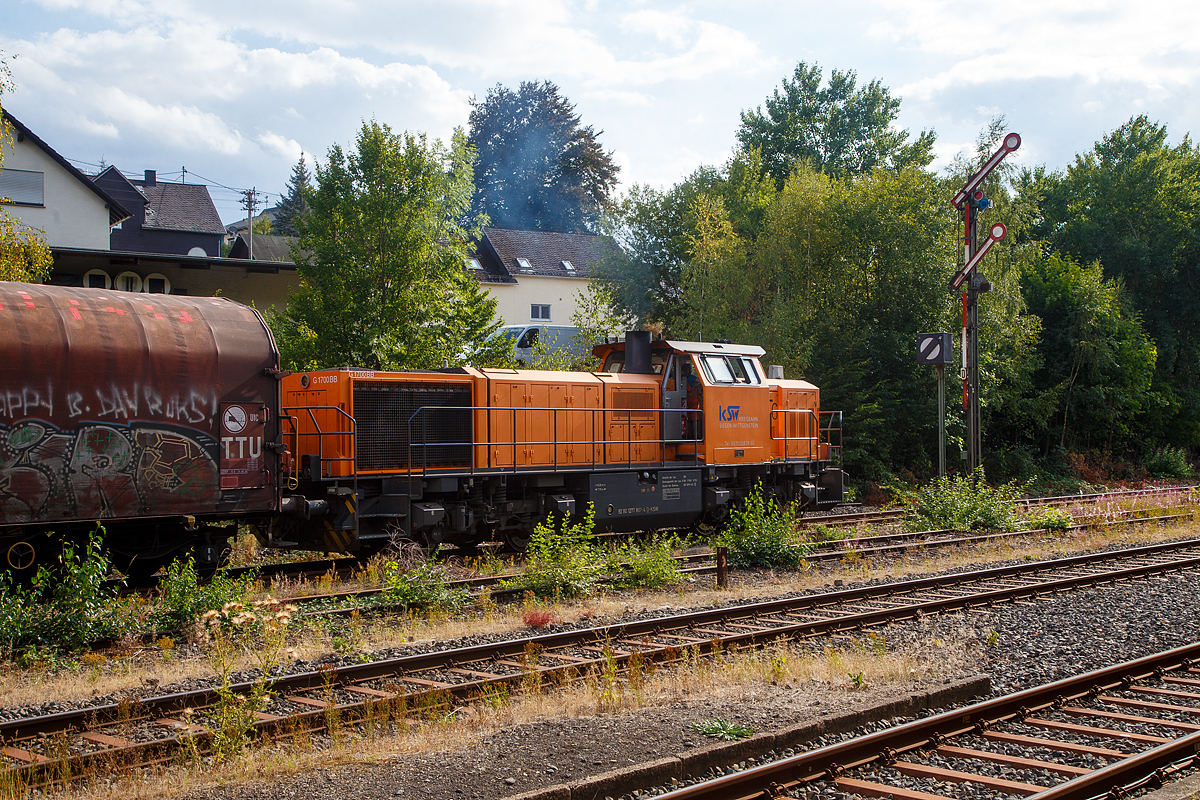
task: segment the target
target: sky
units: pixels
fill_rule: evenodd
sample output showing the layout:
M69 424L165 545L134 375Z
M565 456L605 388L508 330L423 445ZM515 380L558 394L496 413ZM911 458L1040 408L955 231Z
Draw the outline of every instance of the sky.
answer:
M473 97L482 99L490 87L549 79L557 85L621 167L621 189L640 183L666 189L703 165L721 166L733 153L741 112L760 105L800 62L856 72L861 83L877 79L903 100L897 124L915 133L931 128L937 135L935 168L947 165L999 114L1023 137L1014 162L1063 169L1108 132L1139 113L1168 126L1172 143L1200 128L1200 104L1191 88L1200 76L1200 4L1146 0L1140 2L873 0L855 2L657 2L582 0L255 0L4 0L0 47L12 60L16 91L3 97L5 108L86 173L103 161L134 175L153 168L162 179L206 183L226 223L241 217L239 190L254 187L275 203L302 151L322 160L332 143L349 145L365 119L447 140L456 126L466 127Z

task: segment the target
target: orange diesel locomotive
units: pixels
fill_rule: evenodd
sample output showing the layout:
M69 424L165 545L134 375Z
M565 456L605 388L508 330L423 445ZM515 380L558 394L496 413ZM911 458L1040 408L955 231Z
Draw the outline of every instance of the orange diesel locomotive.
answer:
M839 468L841 412L820 412L818 388L802 380L784 380L779 367L766 374L760 362L763 348L727 343L651 341L648 333L634 332L625 341L596 347L603 368L596 373L470 368L396 372L332 370L284 375L281 388L282 514L264 522L258 535L275 546L370 552L398 536L467 547L497 537L520 550L537 524L549 514L575 515L593 503L597 531L626 531L682 527L720 519L761 480L765 489L784 502L800 498L808 508L834 505L843 498L843 474Z

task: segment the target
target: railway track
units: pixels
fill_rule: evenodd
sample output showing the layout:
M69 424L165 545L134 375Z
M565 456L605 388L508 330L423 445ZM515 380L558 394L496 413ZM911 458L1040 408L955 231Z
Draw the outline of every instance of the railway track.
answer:
M227 568L221 572L232 579L252 574L267 580L287 579L291 580L316 578L329 575L337 579L351 578L362 566L362 561L353 557L338 557L313 560ZM801 530L819 525L828 527L895 522L910 514L906 509L885 509L876 511L820 514L798 520ZM1124 499L1165 494L1197 488L1189 486L1119 491L1115 492L1026 499L1017 502L1025 507L1054 506L1104 499ZM887 533L855 539L855 549L868 548L864 553L875 552L884 540L909 541L955 533L949 530ZM158 586L158 576L146 576L106 582L107 586L124 591L149 592ZM496 585L506 575L498 578L486 577L459 581L464 586L475 588ZM823 560L834 556L822 548L809 560ZM959 537L959 543L982 540L977 536ZM628 536L611 534L604 537Z
M892 556L910 552L917 548L931 550L1012 538L1046 531L1025 531L971 534L963 535L954 531L925 531L889 534L831 542L808 552L805 557L809 562L828 562L841 560L851 555L858 557ZM339 603L344 605L323 608L318 611L302 611L300 615L343 616L363 610L363 603L386 593L383 588L366 588L336 592L288 597L288 602L302 604ZM518 572L498 575L455 580L449 582L450 588L489 592L493 600L511 599L520 595L520 590L502 588L503 582L518 577ZM1121 525L1152 522L1161 524L1192 518L1190 511L1124 518L1106 522L1068 526L1068 529L1080 529L1102 525ZM682 575L710 574L717 570L714 554L709 553L676 556ZM402 607L375 604L371 610L382 611Z
M265 703L247 724L255 735L282 736L357 721L396 721L414 709L446 709L505 687L533 687L545 681L566 681L639 662L672 662L688 651L695 655L780 641L793 641L942 613L983 608L1001 603L1033 601L1037 597L1084 587L1200 569L1200 539L900 582L551 634L269 678ZM210 748L228 714L228 698L253 696L265 687L262 681L184 692L0 722L0 785L33 785L106 770L159 763L177 758L181 750L200 754Z
M1172 774L1200 763L1200 643L1196 643L947 712L667 793L662 800L737 800L806 796L833 790L849 795L897 800L941 800L958 796L967 782L991 792L1048 800L1085 800L1104 797L1119 798L1136 789L1162 785Z

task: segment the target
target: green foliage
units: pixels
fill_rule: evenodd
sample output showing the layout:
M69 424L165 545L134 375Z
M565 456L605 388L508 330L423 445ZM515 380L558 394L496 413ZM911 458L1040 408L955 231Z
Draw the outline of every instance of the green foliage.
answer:
M612 550L609 561L609 571L612 576L612 584L617 588L656 588L678 582L681 577L678 563L672 555L680 543L676 536L659 534L644 542L627 541Z
M817 523L809 526L803 530L804 537L813 542L820 543L835 541L839 541L850 537L852 533L850 530Z
M862 671L855 673L847 673L851 683L852 689L859 690L865 689L867 685L864 674Z
M743 502L734 509L716 541L718 545L727 547L729 564L739 567L795 568L801 564L811 545L802 544L795 530L795 509L780 509L774 500L765 496L760 480Z
M994 647L999 644L1001 637L997 631L991 630L987 636L985 642L988 647Z
M569 524L563 519L556 525L553 516L537 525L527 548L525 567L519 576L502 583L503 588L532 593L538 597L576 598L589 596L605 572L606 562L604 554L596 543L594 533L595 524L593 504L589 503L587 511L579 521Z
M1153 450L1146 457L1143 464L1144 468L1151 474L1157 477L1180 479L1186 479L1195 477L1196 471L1188 461L1187 454L1183 449L1165 446Z
M742 112L738 138L743 148L761 150L764 168L778 186L782 186L797 163L806 163L819 170L834 175L866 174L878 167L902 168L913 165L925 168L933 159L934 132L924 131L916 141L908 142L910 132L893 127L902 101L892 97L889 89L877 80L859 88L854 71L832 70L824 87L822 67L799 62L791 79L786 78L766 101L766 112L761 108Z
M324 165L317 165L317 187L307 196L311 212L298 221L297 271L302 283L290 297L286 310L270 317L287 369L309 369L350 365L371 369L426 368L488 362L502 355L507 343L502 337L486 338L500 326L494 318L495 302L463 268L474 229L460 223L470 205L473 153L461 131L456 131L449 148L422 135L393 133L388 126L372 121L361 127L352 153L333 145Z
M243 602L252 590L256 578L252 572L233 579L221 571L208 580L201 583L193 559L190 554L184 558L177 558L167 567L159 584L159 596L155 609L154 622L159 629L185 628L199 621L204 612L221 609L230 603Z
M1200 252L1195 232L1200 226L1200 149L1187 136L1175 147L1168 143L1167 127L1139 114L1105 136L1063 172L1030 171L1023 176L1025 190L1039 198L1040 219L1034 231L1056 251L1082 264L1101 263L1106 278L1121 278L1148 336L1158 349L1152 389L1163 400L1148 411L1144 424L1149 439L1180 447L1200 444L1200 315L1200 295L1194 290L1195 266Z
M572 105L552 82L522 82L516 92L497 83L483 101L473 100L469 122L470 144L479 154L472 214L486 215L494 226L522 230L586 232L592 227L616 182L619 168L598 141L599 132L582 124Z
M0 281L38 282L48 276L53 263L53 258L43 231L28 227L5 210L0 210ZM12 58L0 50L0 109L1 111L4 92L12 92L16 88L9 63ZM8 123L0 117L0 169L3 164L4 153L11 147L11 131Z
M1045 446L1078 447L1125 445L1133 441L1138 419L1158 403L1150 388L1156 360L1156 347L1145 334L1136 315L1130 309L1120 280L1106 280L1099 262L1085 267L1055 255L1029 263L1023 277L1023 291L1029 310L1042 318L1042 335L1039 347L1043 367L1034 374L1035 391L1042 391L1054 401L1054 413L1041 417Z
M994 488L987 484L983 470L979 467L972 476L954 475L936 479L918 489L914 497L906 498L906 503L917 515L916 521L910 524L917 528L961 530L985 529L1003 531L1017 530L1018 522L1013 503L1022 496L1025 485L1013 482Z
M16 584L7 573L0 575L0 645L10 650L40 645L67 650L79 649L99 640L118 637L133 628L134 621L130 606L118 599L116 588L103 586L109 567L109 562L103 551L104 527L98 526L80 552L74 543L65 543L59 558L59 566L52 571L41 565L31 587Z
M1029 521L1031 528L1062 532L1068 529L1074 522L1070 513L1060 509L1050 508L1045 508L1030 516Z
M286 189L279 203L275 226L277 234L287 236L299 236L299 223L308 213L308 202L305 195L311 192L311 178L303 152L292 172Z
M456 589L451 586L449 574L445 566L430 557L410 569L404 571L395 560L387 562L382 569L384 588L379 597L380 602L391 606L454 608L464 605L469 599L469 592L465 589Z
M748 738L756 732L755 728L742 724L730 722L721 718L691 724L692 728L706 736L713 738L730 741Z

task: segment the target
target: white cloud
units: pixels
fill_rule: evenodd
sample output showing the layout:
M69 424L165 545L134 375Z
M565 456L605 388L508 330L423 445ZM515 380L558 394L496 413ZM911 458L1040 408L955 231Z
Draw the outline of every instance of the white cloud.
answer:
M269 131L256 137L258 142L267 149L276 153L286 159L297 161L303 151L302 145L294 139L286 138L273 132Z
M588 91L584 96L587 98L616 103L628 107L649 107L653 105L653 101L651 97L640 92L634 91L604 90Z
M1002 5L965 4L944 0L877 0L877 4L893 14L893 19L872 26L869 34L879 40L890 40L928 55L945 56L944 68L899 88L899 95L925 99L953 88L1019 80L1056 79L1082 79L1088 82L1118 82L1140 84L1159 98L1171 93L1189 91L1191 82L1200 76L1200 42L1194 34L1200 26L1200 6L1175 0L1148 0L1137 4L1117 2L1100 3L1076 1L1047 3L1042 0L1012 0Z

